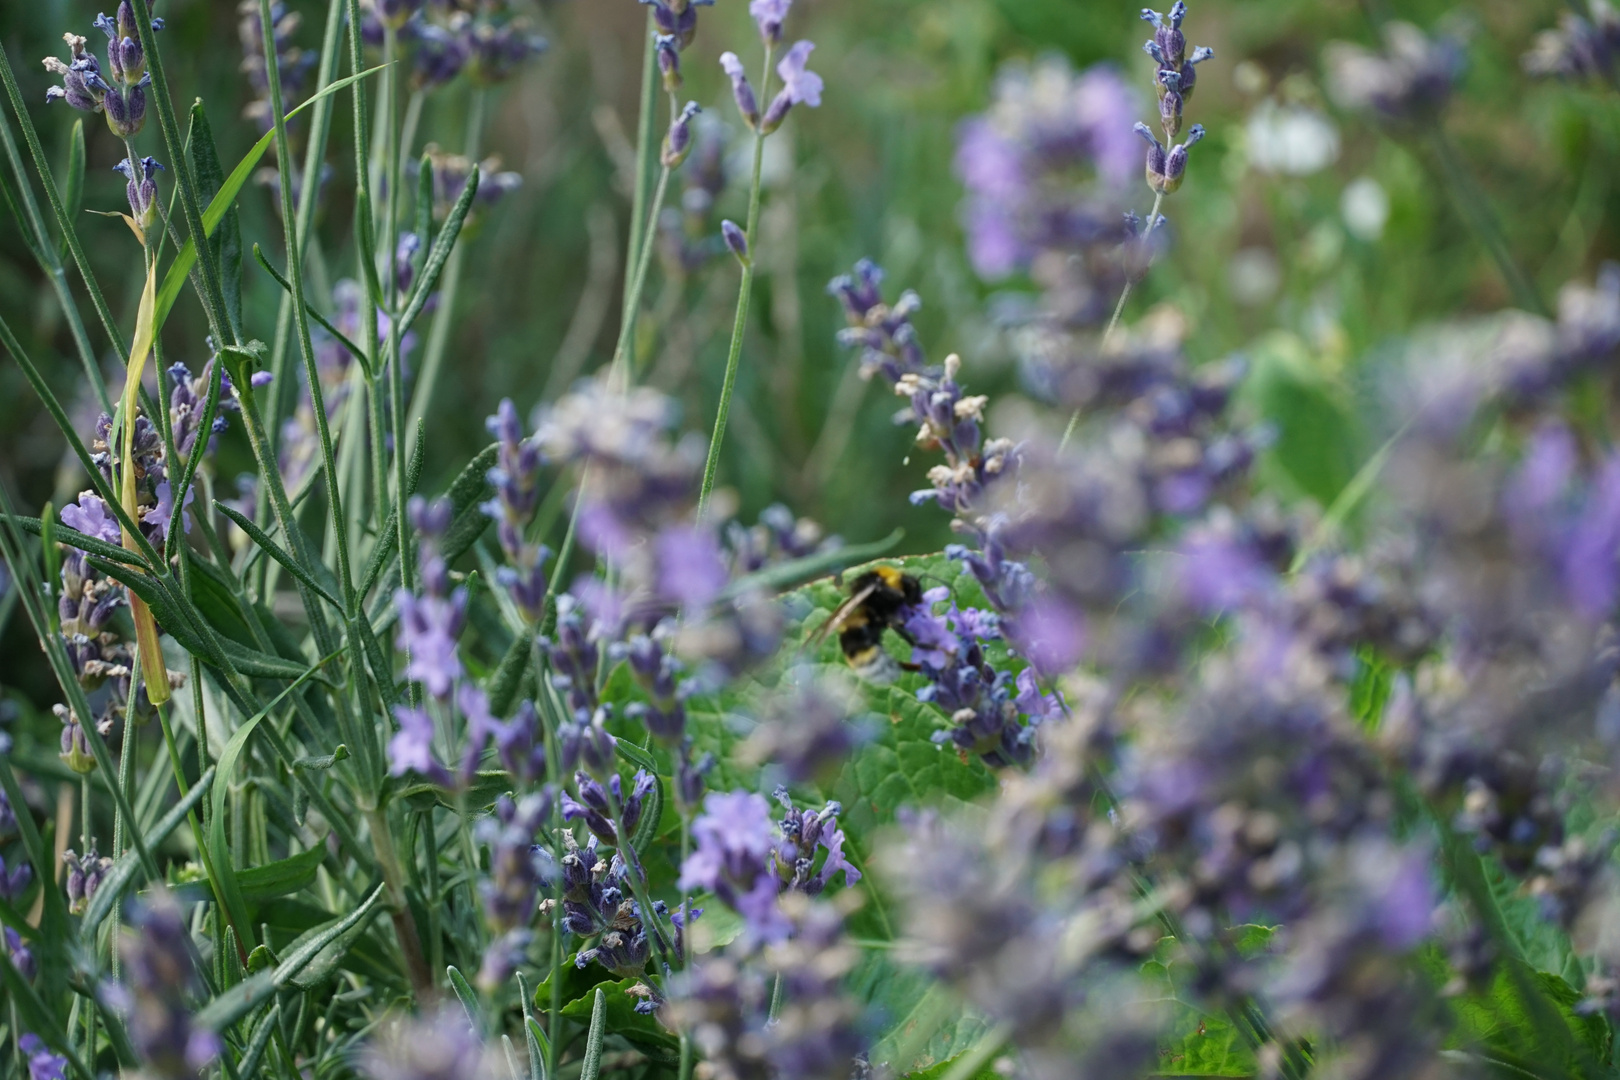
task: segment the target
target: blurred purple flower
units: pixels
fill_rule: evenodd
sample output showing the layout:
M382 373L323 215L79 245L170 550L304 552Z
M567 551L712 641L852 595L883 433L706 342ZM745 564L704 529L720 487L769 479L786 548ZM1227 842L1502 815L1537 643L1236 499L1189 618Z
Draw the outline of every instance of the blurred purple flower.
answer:
M23 1054L27 1056L27 1063L29 1080L65 1080L68 1061L66 1057L51 1052L37 1035L30 1032L22 1035L19 1041L19 1046Z
M453 785L453 779L448 770L436 757L433 746L436 726L426 710L400 705L393 710L400 726L388 743L389 775L399 776L414 772L439 785L448 788Z
M709 890L744 918L750 936L761 941L780 940L792 927L777 907L778 878L768 870L774 846L769 805L759 794L737 791L727 793L711 792L704 801L704 809L691 826L695 848L682 865L678 887L684 890L695 889Z
M457 651L457 640L465 617L466 591L459 587L449 599L430 596L418 597L404 589L397 590L395 596L399 617L399 628L395 641L396 647L410 657L405 672L406 679L421 681L433 696L441 700L448 698L452 686L463 670Z
M722 560L718 540L711 529L699 525L677 524L663 529L654 540L660 575L660 592L686 610L695 613L699 612L713 600L727 583L728 573Z

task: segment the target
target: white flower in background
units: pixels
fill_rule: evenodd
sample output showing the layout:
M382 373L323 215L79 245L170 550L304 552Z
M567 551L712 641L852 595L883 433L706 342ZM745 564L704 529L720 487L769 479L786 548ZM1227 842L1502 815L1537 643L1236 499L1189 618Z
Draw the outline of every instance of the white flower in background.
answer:
M1305 176L1321 170L1334 162L1339 154L1339 134L1329 118L1317 110L1301 105L1281 105L1269 98L1260 103L1250 115L1245 127L1246 144L1250 163L1259 171L1295 176Z
M1354 180L1344 188L1341 198L1340 210L1348 231L1362 241L1373 242L1380 238L1390 213L1390 205L1388 195L1379 183L1371 177L1363 176Z

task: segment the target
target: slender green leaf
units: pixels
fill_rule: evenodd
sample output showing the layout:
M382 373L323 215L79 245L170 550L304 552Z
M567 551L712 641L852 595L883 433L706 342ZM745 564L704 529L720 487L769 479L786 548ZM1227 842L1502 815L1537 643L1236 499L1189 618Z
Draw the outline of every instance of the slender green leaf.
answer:
M455 965L448 965L446 969L447 978L475 1031L482 1033L485 1028L477 995L460 971Z
M340 611L343 607L331 589L305 570L287 551L277 544L249 518L222 502L217 502L215 508L245 532L254 543L295 577Z
M292 984L304 989L312 988L327 978L377 910L386 887L380 883L361 905L354 911L324 928L306 934L287 949L274 974L277 986Z
M81 210L86 162L84 121L81 117L75 121L69 137L69 148L66 172L62 189L62 200L65 213L70 219ZM59 241L59 257L65 257L69 252L68 238L65 231Z
M864 544L841 547L773 565L739 578L727 585L718 596L722 601L757 591L773 593L780 589L803 582L829 572L876 558L895 547L904 538L905 530L897 528L884 539Z
M318 868L325 856L325 845L318 845L284 859L240 870L237 875L240 890L245 900L255 902L297 892L313 883Z
M423 309L458 238L476 195L480 177L479 167L475 163L470 169L463 190L449 212L445 222L435 239L413 289L410 300L397 325L390 328L390 336L402 340Z
M600 1070L606 1019L605 995L600 987L595 990L586 1047L579 1080L597 1080Z
M242 330L241 306L242 255L239 213L233 200L217 226L209 230L209 246L220 271L226 316L234 333L240 338ZM200 98L192 104L190 147L192 167L196 176L199 200L212 200L220 193L225 180L216 145Z

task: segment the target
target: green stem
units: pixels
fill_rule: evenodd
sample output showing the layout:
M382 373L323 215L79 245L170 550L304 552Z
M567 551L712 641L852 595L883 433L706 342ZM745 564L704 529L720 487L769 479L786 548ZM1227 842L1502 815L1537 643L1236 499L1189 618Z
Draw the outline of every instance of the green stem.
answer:
M661 169L644 235L644 241L637 256L627 298L628 311L638 312L655 241L656 220L665 199L671 170L667 165ZM624 317L610 367L609 387L620 392L628 391L630 370L629 355L633 346L636 320L633 315Z
M761 176L765 136L756 125L746 236L749 258L743 266L731 340L715 422L707 455L697 509L698 521L703 519L714 484L738 368L747 318L755 265L758 259L757 230L761 199ZM760 102L768 101L772 45L766 41L764 66L759 94Z
M397 190L399 186L398 133L395 122L398 78L396 70L397 33L385 24L384 53L384 92L386 96L384 157L387 180L384 217L385 249L383 253L384 275L383 289L393 323L388 336L390 357L389 391L390 417L394 441L394 488L401 587L410 590L413 586L413 569L410 558L410 526L405 508L407 486L405 416L403 388L402 336L396 323L400 315L394 259L397 242Z
M653 13L649 7L644 36L645 43L640 104L638 119L633 200L625 266L633 266L642 247L645 212L652 183L652 166L655 142L654 124L659 77L656 65L656 49L654 40L658 32ZM621 323L630 324L632 336L637 313L626 293Z
M1455 145L1437 122L1432 131L1432 153L1441 176L1441 185L1452 197L1458 209L1496 264L1517 304L1526 310L1543 317L1550 317L1550 313L1530 277L1515 260L1495 214Z
M310 329L304 287L302 248L298 214L293 201L294 179L291 151L285 124L273 15L270 0L258 0L280 184L280 196L289 277L292 290L293 313L326 474L323 485L327 495L330 529L335 531L339 581L343 591L345 615L353 615L356 603L351 579L347 523L342 511L340 486ZM314 178L306 177L306 187Z
M372 810L366 815L377 863L387 888L387 900L401 952L405 972L412 986L417 1003L424 1004L434 991L434 979L421 952L419 937L405 891L403 870L395 849L385 810Z
M273 395L267 411L272 447L279 447L281 404L292 400L291 387L286 385L286 364L287 340L292 327L291 294L284 294L281 299L271 365L278 391ZM319 178L330 131L332 110L336 106L331 96L319 97L313 108L302 173L305 178ZM335 78L341 53L341 38L344 21L344 0L330 0L318 70L316 94L325 89ZM299 192L296 232L300 254L307 248L312 231L320 183L304 183Z
M466 244L458 242L452 250L444 270L440 301L429 335L417 384L413 391L406 432L407 459L414 452L418 421L425 416L441 372L452 328L452 318L461 283ZM471 92L468 112L465 156L475 162L479 153L487 100L487 90L476 86ZM422 240L425 246L429 239L423 236Z

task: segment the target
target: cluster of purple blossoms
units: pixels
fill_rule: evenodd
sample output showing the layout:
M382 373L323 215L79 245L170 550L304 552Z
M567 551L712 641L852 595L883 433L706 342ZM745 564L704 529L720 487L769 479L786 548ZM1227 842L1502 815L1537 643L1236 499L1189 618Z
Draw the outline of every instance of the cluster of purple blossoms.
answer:
M82 550L67 544L62 548L58 608L60 630L71 666L95 714L94 721L100 734L111 735L127 704L132 658L131 646L107 625L112 614L125 600L124 589L90 566ZM61 523L91 538L115 545L121 543L121 528L106 504L91 491L81 492L77 503L65 504L60 513ZM96 768L80 725L84 721L60 703L54 708L62 721L61 758L74 770L85 774Z
M125 982L106 985L104 991L113 1007L125 1015L129 1036L138 1056L153 1076L182 1080L200 1077L222 1050L219 1036L196 1023L189 999L203 987L192 960L195 952L179 902L167 891L159 891L131 906L129 928L118 943L125 970Z
M824 84L820 76L807 68L808 58L815 47L813 42L802 40L792 45L778 63L775 69L784 86L761 113L757 97L747 77L745 66L735 53L728 51L721 54L720 63L732 86L734 100L744 122L762 136L772 133L783 123L792 107L797 104L819 107ZM792 0L751 0L750 13L755 20L767 49L773 51L780 41L782 28L791 7ZM738 257L746 258L746 238Z
M93 838L82 856L69 849L63 853L63 863L65 871L65 888L70 912L80 915L84 912L112 866L112 859L98 854Z
M19 1049L26 1055L29 1080L65 1080L68 1061L67 1057L51 1052L40 1037L32 1033L23 1033L18 1042Z
M461 196L469 180L474 162L467 156L445 152L435 144L429 144L425 150L432 168L433 209L436 220L443 220ZM521 174L501 168L502 161L499 156L491 155L478 162L479 181L468 223L477 224L476 210L490 208L523 185Z
M841 874L845 888L861 880L862 875L846 858L843 851L845 837L836 820L843 809L837 801L829 802L819 811L814 813L795 808L786 788L778 787L773 794L784 811L778 827L780 835L771 857L771 863L783 893L796 892L809 896L819 895ZM825 855L818 869L815 862L823 851Z
M1074 304L1076 316L1100 317L1118 290L1111 254L1124 239L1120 224L1123 192L1139 161L1129 122L1139 106L1135 95L1112 66L1098 66L1076 74L1064 59L1046 58L1032 65L1008 64L998 73L989 110L964 121L958 129L955 169L967 193L962 214L969 256L979 276L996 281L1024 268L1048 289L1064 282L1071 293L1090 297Z
M634 858L634 852L629 849L629 841L640 823L643 811L657 785L656 776L639 769L631 781L630 791L626 794L621 777L616 773L610 776L605 786L584 772L576 772L575 779L580 798L575 799L565 792L561 796L562 817L565 821L582 820L590 832L602 842ZM621 827L626 835L620 836Z
M116 137L127 140L139 133L144 124L146 108L146 87L152 83L130 0L121 0L114 19L101 13L93 24L108 36L106 74L95 56L86 50L86 38L66 32L63 36L71 55L68 64L56 57L46 57L43 62L47 71L62 78L62 85L50 87L46 95L47 103L62 99L77 110L104 113L109 128ZM153 20L153 31L162 29L162 20Z
M255 96L243 110L243 117L251 121L260 132L268 132L274 125L269 94L269 81L265 55L265 44L258 0L243 0L238 6L238 31L243 54L240 68L247 78ZM270 13L274 52L285 109L296 105L319 58L317 54L304 51L292 42L302 22L301 13L288 10L285 4L278 0L272 4Z
M473 1027L465 1010L455 1004L442 1004L424 1013L398 1018L369 1043L359 1063L361 1072L372 1080L494 1080L507 1074L504 1064L499 1065Z
M1343 41L1330 44L1325 53L1330 93L1341 107L1367 113L1380 122L1400 130L1431 122L1438 116L1461 80L1467 62L1461 43L1448 35L1430 37L1410 23L1393 21L1383 25L1384 49L1376 52Z
M1613 81L1616 75L1615 66L1616 53L1620 50L1620 15L1608 0L1587 0L1588 15L1584 16L1573 11L1561 13L1558 30L1544 30L1537 35L1532 49L1521 59L1525 70L1535 76L1555 76L1564 78Z
M538 844L538 833L551 816L553 800L549 789L514 800L505 794L497 800L492 815L480 821L475 835L489 850L490 876L480 879L479 888L492 941L487 948L478 975L478 983L488 994L503 986L523 960L533 935L530 926L539 909L540 890L549 886L555 875L555 865L548 851Z
M662 901L654 901L650 928L625 879L631 871L621 852L608 861L598 854L598 838L593 835L582 848L569 830L562 831L564 850L562 861L562 927L580 938L596 938L594 946L577 952L574 963L582 969L594 961L621 978L643 979L648 961L656 954L650 935L663 935L662 921L667 919L673 928L673 942L665 942L656 949L678 964L685 957L685 932L690 923L702 914L702 909L671 911ZM654 988L644 983L643 1001L637 1004L638 1011L651 1012L659 1000ZM550 910L552 901L542 902L541 910Z
M409 57L413 86L430 91L447 85L464 72L477 84L487 86L507 81L518 73L524 65L550 48L546 38L534 32L526 17L512 14L506 2L480 3L475 11L460 10L463 5L439 0L368 0L362 12L362 33L367 44L379 46L385 41L385 26L392 29Z
M507 564L498 571L497 578L523 616L532 623L540 621L548 591L544 567L551 553L544 545L531 543L525 535L537 509L539 473L542 462L539 446L524 437L521 419L510 399L503 399L496 414L486 420L486 427L498 439L498 464L486 475L497 496L481 506L482 511L496 522L497 534Z
M172 438L177 453L188 460L199 437L217 359L210 359L195 378L182 361L168 367L167 373L173 386L169 401ZM209 453L214 450L218 434L227 429L228 422L223 413L241 410L235 389L228 373L221 370L218 374L222 384L204 452Z
M706 890L744 918L746 936L752 941L767 942L783 939L792 929L776 904L781 880L771 867L776 846L768 802L758 794L740 791L708 793L702 812L692 823L693 851L682 864L678 887L684 890Z
M671 980L671 995L659 1014L665 1023L690 1033L703 1059L704 1075L720 1080L841 1080L867 1074L863 1056L868 1046L862 1029L860 1009L842 986L859 959L859 950L845 937L842 916L834 906L797 896L785 898L786 920L792 933L748 958L709 953ZM771 1015L774 990L780 990L781 1011Z
M1205 133L1202 125L1193 125L1182 144L1173 143L1182 130L1184 103L1192 96L1196 83L1196 64L1212 58L1213 50L1206 47L1195 48L1189 55L1181 25L1186 15L1186 4L1178 0L1166 16L1145 8L1141 17L1155 27L1154 37L1143 46L1156 65L1154 84L1158 95L1160 124L1166 142L1161 143L1146 124L1137 123L1133 130L1149 143L1145 166L1147 185L1159 195L1172 193L1180 187L1185 173L1188 148L1202 139Z
M790 783L824 783L832 780L843 763L871 737L871 726L860 718L865 709L864 700L852 682L837 670L819 671L806 667L788 671L782 686L760 708L759 723L738 754L742 761L771 764Z
M980 643L998 635L1045 676L1055 675L1079 658L1078 616L1042 593L1026 563L1010 556L1005 537L1010 528L1008 514L998 504L1021 505L1023 486L1018 477L1024 449L1007 439L985 439L982 426L987 397L966 394L959 379L961 360L952 354L940 369L928 365L909 318L921 302L909 291L892 308L881 301L881 270L865 260L849 275L833 280L828 291L840 299L850 324L839 340L861 350L862 375L880 374L909 404L896 421L917 424L917 446L939 452L946 460L928 471L931 487L912 494L913 503L933 502L953 515L952 528L971 542L946 549L979 583L994 612L952 610L948 618L935 617L931 607L942 595L907 614L907 630L916 643L913 658L931 681L918 695L938 702L953 718L954 730L939 735L997 765L1028 762L1032 747L1029 725L1038 724L1050 711L1048 699L1032 687L1026 693L1009 672L997 673L985 660Z
M136 518L146 539L156 546L163 546L173 510L173 498L167 458L159 428L142 413L137 413L131 446L136 494ZM112 490L119 490L123 465L121 445L113 446L112 418L103 413L98 416L90 449L92 460ZM185 501L188 507L193 500L196 492L188 488ZM186 532L190 531L189 512L181 516Z

